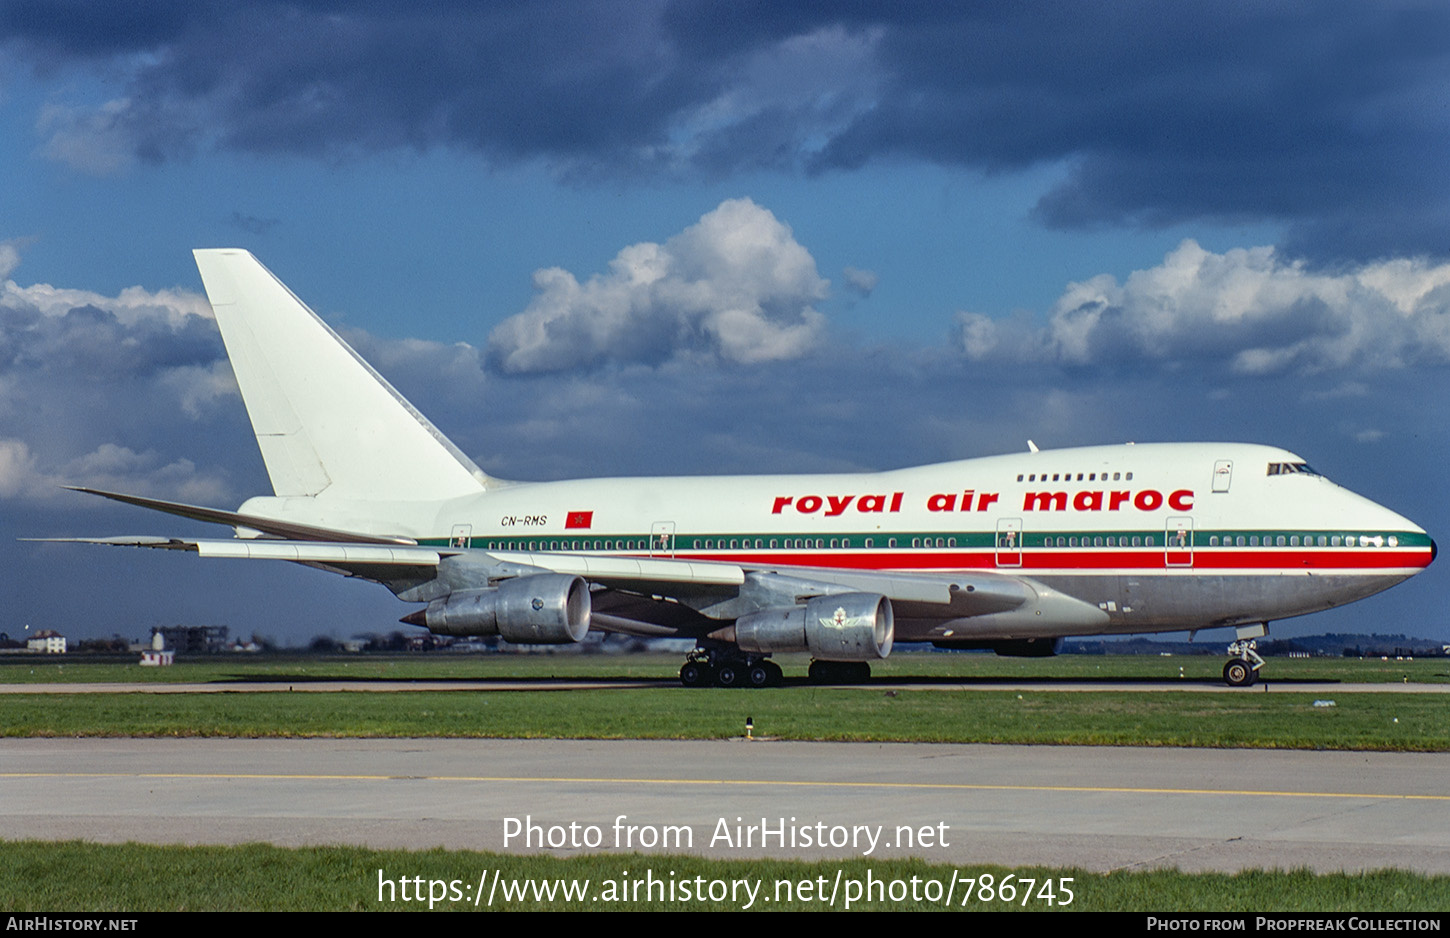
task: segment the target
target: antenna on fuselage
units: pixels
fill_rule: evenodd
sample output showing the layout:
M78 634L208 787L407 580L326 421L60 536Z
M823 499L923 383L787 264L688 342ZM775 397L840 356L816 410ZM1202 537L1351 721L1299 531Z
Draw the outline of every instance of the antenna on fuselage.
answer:
M1039 448L1037 446L1030 438L1027 442L1029 449L1030 453L1035 453L1039 452Z

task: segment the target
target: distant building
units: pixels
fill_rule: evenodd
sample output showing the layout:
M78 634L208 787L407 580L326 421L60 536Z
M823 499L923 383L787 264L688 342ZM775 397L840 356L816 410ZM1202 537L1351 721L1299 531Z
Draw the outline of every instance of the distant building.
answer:
M64 654L67 650L67 640L63 635L51 630L41 630L27 640L27 649L33 652L52 654Z
M165 646L178 654L213 654L224 650L228 642L228 626L179 626L153 628L153 635L159 634L164 636Z

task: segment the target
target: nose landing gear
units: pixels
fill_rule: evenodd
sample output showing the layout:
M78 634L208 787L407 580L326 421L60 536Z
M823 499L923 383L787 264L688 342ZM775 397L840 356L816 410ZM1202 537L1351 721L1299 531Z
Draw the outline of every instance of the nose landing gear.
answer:
M1259 669L1266 663L1256 651L1256 641L1240 639L1228 646L1227 654L1238 656L1225 663L1223 677L1226 684L1236 687L1245 687L1254 684L1257 679Z

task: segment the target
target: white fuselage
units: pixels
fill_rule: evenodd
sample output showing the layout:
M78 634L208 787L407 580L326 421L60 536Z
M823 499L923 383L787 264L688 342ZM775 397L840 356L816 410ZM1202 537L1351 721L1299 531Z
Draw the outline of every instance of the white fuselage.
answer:
M543 483L497 483L482 493L443 501L382 503L311 498L257 498L242 506L244 512L374 534L406 535L421 542L511 552L655 557L732 563L748 568L925 572L993 571L1027 577L1104 610L1107 623L1075 629L1047 628L1044 634L1177 630L1267 621L1337 606L1382 590L1422 570L1433 558L1433 543L1423 530L1403 517L1309 471L1298 456L1275 447L1241 444L1144 444L1063 449L973 459L916 468L862 474L594 479ZM902 641L1022 637L1021 627L997 636L989 624L953 619L906 604L897 609L897 638Z

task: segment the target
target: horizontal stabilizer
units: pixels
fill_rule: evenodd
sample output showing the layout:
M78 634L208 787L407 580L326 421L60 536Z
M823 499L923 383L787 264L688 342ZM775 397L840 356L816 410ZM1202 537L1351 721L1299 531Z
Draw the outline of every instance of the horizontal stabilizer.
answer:
M360 534L280 521L273 519L210 508L78 486L65 486L70 490L91 494L132 505L205 522L253 529L271 537L298 540L410 545L417 543L412 538Z
M354 565L436 566L441 558L440 552L430 548L412 546L257 539L185 539L142 536L115 536L98 538L57 538L33 539L46 542L79 543L107 546L127 546L190 551L207 558L281 560L342 566Z

